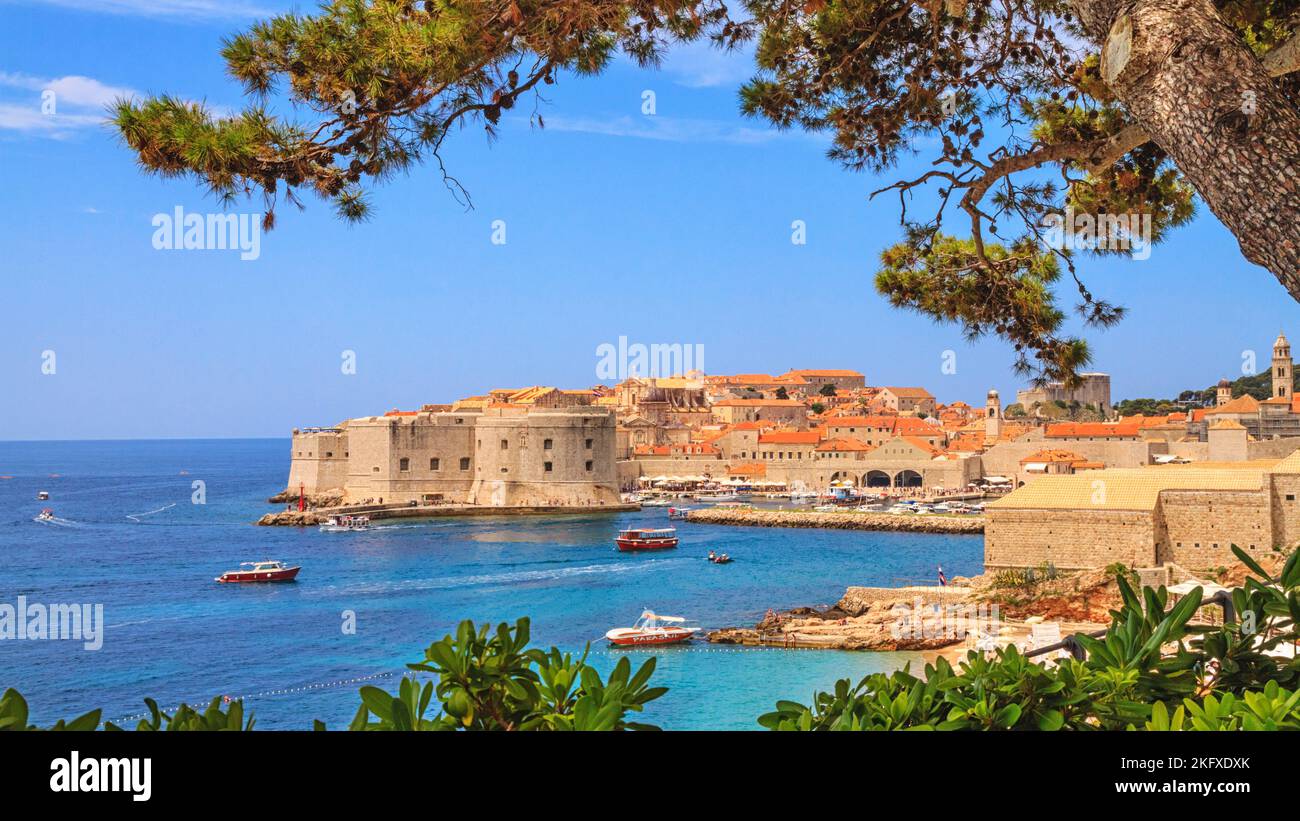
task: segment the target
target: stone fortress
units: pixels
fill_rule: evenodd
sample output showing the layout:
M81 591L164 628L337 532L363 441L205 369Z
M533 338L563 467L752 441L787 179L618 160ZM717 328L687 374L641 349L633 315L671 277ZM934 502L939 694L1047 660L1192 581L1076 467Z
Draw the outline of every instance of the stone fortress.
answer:
M294 430L288 492L317 496L340 495L346 504L459 503L498 507L561 506L597 507L620 502L614 470L615 418L608 409L591 406L591 392L533 388L469 398L450 406L428 405L418 411L391 411L383 415L352 419L330 428Z

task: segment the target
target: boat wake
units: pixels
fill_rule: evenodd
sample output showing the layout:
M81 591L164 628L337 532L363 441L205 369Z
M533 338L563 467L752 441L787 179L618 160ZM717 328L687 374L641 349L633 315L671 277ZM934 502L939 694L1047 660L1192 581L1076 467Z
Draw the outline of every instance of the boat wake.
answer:
M48 518L37 517L33 517L32 521L53 526L77 528L83 526L79 523L58 517Z
M670 566L688 561L684 559L654 559L641 562L615 562L557 569L516 571L501 573L377 582L327 588L318 592L322 595L334 595L344 592L349 595L367 595L482 586L508 586L557 581L578 576L618 573L639 572L666 569Z
M138 523L140 522L141 517L150 516L167 510L176 506L176 503L171 503L157 509L138 514L128 514L126 518Z

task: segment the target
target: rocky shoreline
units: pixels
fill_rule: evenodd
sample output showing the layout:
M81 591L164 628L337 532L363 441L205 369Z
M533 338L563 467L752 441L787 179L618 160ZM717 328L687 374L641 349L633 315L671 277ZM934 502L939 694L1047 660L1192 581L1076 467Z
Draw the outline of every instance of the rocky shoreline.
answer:
M955 577L949 586L918 586L895 588L849 587L837 603L823 610L801 607L779 613L770 610L755 627L729 627L709 632L706 639L713 643L776 647L845 650L928 651L959 660L973 644L970 635L996 624L996 643L1028 646L1032 623L1039 621L1059 622L1062 635L1104 628L1111 610L1122 605L1115 578L1100 568L1011 588L995 586L989 576Z
M897 630L899 612L894 608L958 604L966 601L971 591L965 587L925 587L879 588L850 587L836 604L824 610L803 607L780 613L770 612L753 628L725 628L708 633L707 638L711 643L797 648L848 650L936 650L959 643L965 639L944 635L908 635Z
M686 520L696 523L747 526L819 528L937 533L944 534L975 534L984 532L984 517L974 515L952 516L853 512L841 513L806 511L776 511L752 509L710 508L690 511Z

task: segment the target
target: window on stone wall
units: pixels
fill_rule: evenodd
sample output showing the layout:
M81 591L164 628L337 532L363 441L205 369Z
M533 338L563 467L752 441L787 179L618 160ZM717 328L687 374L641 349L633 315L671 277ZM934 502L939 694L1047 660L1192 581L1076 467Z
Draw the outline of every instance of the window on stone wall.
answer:
M548 438L543 440L543 446L544 450L551 450L553 447L553 440Z
M430 465L429 469L432 471L436 471L440 469L440 459L435 457L430 459Z
M585 467L586 471L591 472L593 469L593 461L589 460L585 462Z
M405 472L409 471L410 467L410 462L409 458L404 457L399 460L399 471Z
M508 450L508 439L501 439L500 450Z
M544 472L552 472L553 468L553 463L549 461L544 462Z
M594 440L590 438L585 440L585 449L592 449L593 447Z
M332 458L333 456L333 452L326 452L325 455L326 458Z
M470 466L470 459L467 457L462 457L459 461L459 470L468 470Z
M372 472L377 473L381 470L378 466L374 466L376 467L373 467Z

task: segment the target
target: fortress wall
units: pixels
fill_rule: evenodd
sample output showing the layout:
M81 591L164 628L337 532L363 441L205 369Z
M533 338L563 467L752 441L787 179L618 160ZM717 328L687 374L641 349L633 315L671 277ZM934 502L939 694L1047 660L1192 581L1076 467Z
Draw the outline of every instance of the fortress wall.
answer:
M1182 457L1192 461L1209 461L1209 447L1207 442L1175 442L1167 443L1166 452L1169 454Z
M1300 449L1300 437L1290 437L1278 439L1268 439L1260 441L1251 441L1246 444L1247 459L1283 458Z
M1156 561L1155 546L1163 530L1151 511L1011 509L994 507L986 511L984 564L987 572L1010 568L1036 567L1048 561L1061 570L1101 567L1117 562L1138 567L1151 567Z
M615 460L616 428L613 413L584 409L576 410L533 411L526 414L485 414L479 418L474 430L476 461L468 501L482 505L588 505L617 504L619 500Z
M1166 490L1161 492L1157 515L1162 519L1167 535L1160 552L1162 561L1171 561L1192 569L1201 569L1233 564L1237 561L1229 546L1235 544L1247 551L1266 551L1273 547L1273 532L1269 493L1265 491L1202 491Z
M1271 507L1271 520L1273 536L1273 546L1293 548L1300 544L1300 475L1275 473L1268 476Z
M473 435L475 415L437 413L410 417L372 417L352 421L349 428L350 460L347 489L348 500L383 499L385 503L424 500L426 496L440 496L447 501L464 501L472 484L474 464ZM461 458L469 458L468 468L461 469Z
M292 439L290 471L286 489L297 492L301 487L307 495L343 489L347 481L348 449L348 437L345 431L294 432Z
M1139 441L1099 441L1056 439L1043 439L1036 441L1016 441L999 443L982 454L981 458L984 475L1013 476L1021 472L1021 461L1035 452L1045 449L1061 449L1073 452L1089 460L1102 462L1108 467L1138 467L1148 464L1151 450L1150 443Z

